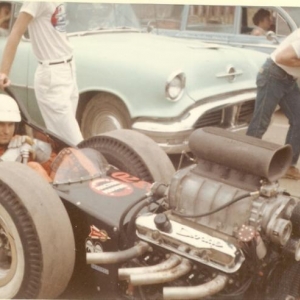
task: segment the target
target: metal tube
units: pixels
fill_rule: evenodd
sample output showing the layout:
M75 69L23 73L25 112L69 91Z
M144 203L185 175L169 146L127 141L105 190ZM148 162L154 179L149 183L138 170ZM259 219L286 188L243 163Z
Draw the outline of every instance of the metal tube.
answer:
M187 259L183 259L181 263L173 268L168 270L153 273L145 274L134 274L128 279L130 279L130 283L135 286L140 285L148 285L157 284L165 282L169 282L174 280L186 274L191 270L192 266L191 262Z
M266 178L270 181L274 181L282 177L286 172L291 163L292 157L292 149L290 145L283 146L265 141L259 140L250 136L237 134L220 128L210 127L194 130L189 139L189 147L196 157L251 174ZM221 150L222 155L219 154Z
M225 275L218 275L211 281L198 286L180 287L164 287L163 290L163 299L198 299L206 297L211 296L221 291L226 285L228 281L228 277Z
M86 253L86 258L87 264L108 264L121 263L137 257L143 254L148 250L151 248L148 243L143 242L139 242L138 244L131 248L123 251L113 252L90 253Z
M169 258L161 263L153 266L149 266L132 268L122 268L118 270L119 278L120 280L124 280L128 278L132 275L141 274L153 273L155 272L164 271L172 268L179 264L182 260L180 256L173 254L171 254Z

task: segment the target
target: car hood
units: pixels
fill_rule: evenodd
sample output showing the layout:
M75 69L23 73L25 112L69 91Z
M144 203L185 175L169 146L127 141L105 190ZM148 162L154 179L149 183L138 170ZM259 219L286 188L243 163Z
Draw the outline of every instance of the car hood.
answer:
M123 69L135 71L137 78L141 73L146 80L159 81L163 86L172 73L180 70L185 73L187 92L192 99L196 101L219 94L253 88L255 88L255 81L256 73L266 57L266 54L248 50L235 48L227 46L205 43L195 40L189 40L158 36L153 34L141 33L102 33L83 36L71 37L71 41L75 46L75 55L79 56L83 54L85 62L91 60L89 64L97 66L98 72L105 71L100 69L105 65L118 70L122 73ZM228 72L234 72L235 76L230 76Z

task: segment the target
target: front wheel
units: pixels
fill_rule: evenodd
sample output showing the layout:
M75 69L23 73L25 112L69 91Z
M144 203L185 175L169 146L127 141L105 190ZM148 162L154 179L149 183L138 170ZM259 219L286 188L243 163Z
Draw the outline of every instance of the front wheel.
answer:
M72 228L68 215L61 200L51 186L39 175L27 166L16 162L0 162L0 299L16 299L56 298L64 291L72 275L75 261L75 246Z
M126 107L118 98L113 95L103 93L99 93L90 100L86 106L84 110L81 124L81 128L84 138L87 138L110 131L118 129L126 128L130 128L131 124L130 117Z

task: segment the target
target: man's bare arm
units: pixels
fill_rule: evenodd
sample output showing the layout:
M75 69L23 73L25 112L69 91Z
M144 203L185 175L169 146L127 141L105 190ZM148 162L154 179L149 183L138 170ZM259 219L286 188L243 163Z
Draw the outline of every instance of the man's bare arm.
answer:
M8 77L12 64L14 60L18 45L23 35L27 29L29 24L33 17L29 13L21 12L16 21L8 38L3 54L0 70L0 88L2 89L6 87L10 84Z
M278 53L276 54L275 59L276 63L281 64L285 66L292 67L300 67L300 60L297 55L294 49L290 44L289 46L288 46Z

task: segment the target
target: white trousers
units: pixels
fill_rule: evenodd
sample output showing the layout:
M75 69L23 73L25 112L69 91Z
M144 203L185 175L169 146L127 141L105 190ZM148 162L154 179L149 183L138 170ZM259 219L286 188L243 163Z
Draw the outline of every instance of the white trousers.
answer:
M76 145L83 140L83 138L77 121L75 116L78 103L78 89L76 81L76 72L74 62L72 62L53 65L45 65L39 64L35 74L34 84L37 101L40 111L45 122L46 128L70 143Z

